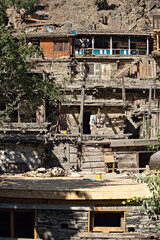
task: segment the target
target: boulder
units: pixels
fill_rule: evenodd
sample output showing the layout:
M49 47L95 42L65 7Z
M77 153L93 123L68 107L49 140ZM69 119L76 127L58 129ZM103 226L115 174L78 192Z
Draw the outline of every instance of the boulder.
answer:
M160 169L160 151L157 152L152 155L151 156L149 162L149 166L150 170L152 170L159 167Z

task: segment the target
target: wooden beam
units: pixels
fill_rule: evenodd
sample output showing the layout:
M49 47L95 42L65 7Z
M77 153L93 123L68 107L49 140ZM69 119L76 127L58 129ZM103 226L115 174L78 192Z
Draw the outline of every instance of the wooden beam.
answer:
M59 118L58 129L59 133L61 129L61 103L59 98Z
M124 78L124 74L123 73L122 80L122 98L124 105L126 103L126 99L125 86Z
M150 86L149 93L148 107L148 115L151 115L151 107L152 93L152 86Z
M11 234L11 238L14 238L14 214L13 209L10 213L10 225L11 229L10 227Z
M85 86L86 80L89 70L89 65L86 63L84 63L84 71L82 83L81 94L81 102L80 109L79 124L79 133L80 141L81 141L83 133L83 122L84 108L84 104L85 90Z
M159 33L157 33L157 49L159 52Z
M35 210L34 213L34 239L37 239L37 210Z
M88 234L91 230L91 223L90 225L91 221L91 211L89 209L88 214Z

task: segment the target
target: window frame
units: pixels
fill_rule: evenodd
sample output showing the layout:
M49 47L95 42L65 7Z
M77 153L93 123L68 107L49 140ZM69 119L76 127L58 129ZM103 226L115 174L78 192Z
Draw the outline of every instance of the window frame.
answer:
M64 52L68 52L69 50L69 42L66 40L54 40L53 43L53 52L61 52L59 53ZM57 46L55 51L55 49L55 42ZM62 50L60 50L60 45L62 48ZM66 47L67 45L67 49L66 51Z
M118 232L125 233L126 229L126 211L124 210L89 210L88 213L88 232L105 232L107 233L112 232ZM120 226L118 227L109 227L111 226L107 227L106 226L104 227L99 227L101 226L95 227L94 224L94 213L119 213L121 214L120 219Z
M25 213L26 212L30 212L34 214L34 230L33 228L34 239L37 239L37 210L27 209L0 209L0 212L9 212L10 216L10 238L14 238L14 213L17 212Z

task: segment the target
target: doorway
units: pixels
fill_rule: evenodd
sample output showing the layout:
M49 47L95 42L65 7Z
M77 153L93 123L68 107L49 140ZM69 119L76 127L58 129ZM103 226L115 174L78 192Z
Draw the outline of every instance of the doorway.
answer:
M149 161L151 156L153 153L154 152L139 152L139 168L145 168L147 164L148 165L149 165ZM140 172L143 172L143 170L140 170Z
M90 121L91 112L84 112L83 121L83 134L91 134L90 125L89 123Z

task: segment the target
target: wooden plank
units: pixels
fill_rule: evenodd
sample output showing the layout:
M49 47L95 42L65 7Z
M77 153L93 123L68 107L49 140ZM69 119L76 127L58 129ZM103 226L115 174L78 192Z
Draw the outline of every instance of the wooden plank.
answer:
M124 228L124 233L126 233L126 211L124 211L124 223L123 230Z
M108 232L106 233L113 232L123 232L125 231L120 229L122 228L118 227L94 227L93 230L94 231L98 232L96 231L101 232Z
M122 80L122 98L124 105L126 103L126 99L125 86L124 75L123 73Z
M91 230L91 224L90 226L91 220L91 211L89 209L88 214L88 232L92 231Z
M104 156L104 162L107 163L114 163L115 161L114 156L112 155L108 156L110 155L106 156Z
M98 162L99 163L95 162L91 162L93 163L84 163L82 164L83 168L99 168L104 167L104 163Z
M10 224L11 230L11 238L14 238L14 214L13 209L10 213L10 222L11 226Z
M37 210L35 210L34 213L34 239L37 239Z
M29 27L39 26L48 25L62 25L65 23L53 22L48 22L46 21L45 23L41 23L27 24L22 27L28 28Z

